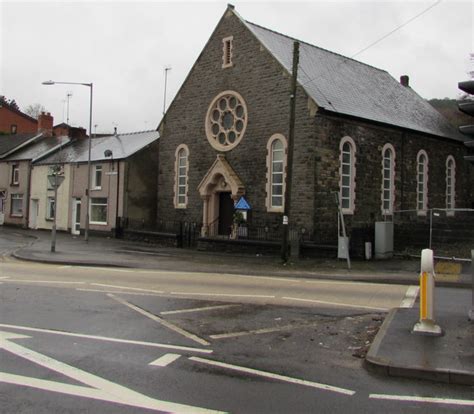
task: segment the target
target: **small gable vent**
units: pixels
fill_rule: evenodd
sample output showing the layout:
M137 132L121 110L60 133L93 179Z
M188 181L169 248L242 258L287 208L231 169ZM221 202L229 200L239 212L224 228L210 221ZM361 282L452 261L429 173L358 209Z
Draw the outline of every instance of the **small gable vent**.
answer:
M222 40L223 44L223 61L222 68L227 68L232 66L233 65L232 61L233 53L233 36L229 36L231 37L227 37Z

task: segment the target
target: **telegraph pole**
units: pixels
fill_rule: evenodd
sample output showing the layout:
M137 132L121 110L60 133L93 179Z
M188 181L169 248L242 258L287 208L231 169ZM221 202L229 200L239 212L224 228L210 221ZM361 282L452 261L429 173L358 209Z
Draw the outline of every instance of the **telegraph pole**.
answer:
M283 237L281 249L281 257L285 264L288 260L288 250L289 228L289 218L291 203L292 178L293 155L295 128L296 102L297 81L297 77L299 58L299 42L295 41L293 45L293 59L291 84L290 107L289 132L288 137L288 146L287 163L286 182L283 221Z

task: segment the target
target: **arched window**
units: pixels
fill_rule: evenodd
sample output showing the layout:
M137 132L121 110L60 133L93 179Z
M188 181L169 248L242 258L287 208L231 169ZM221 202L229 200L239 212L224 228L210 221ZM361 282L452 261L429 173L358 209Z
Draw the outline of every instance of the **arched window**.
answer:
M382 215L393 215L395 192L395 151L394 147L390 144L386 144L382 150Z
M267 189L266 187L267 196L266 203L268 211L277 212L284 212L284 200L286 184L287 147L287 142L285 137L280 134L274 134L269 140L267 146Z
M355 165L356 159L355 155L356 151L356 146L354 141L349 137L344 137L340 143L340 167L339 171L340 179L340 199L342 210L344 214L354 214L355 198L355 176L356 172Z
M446 164L446 207L448 215L454 215L455 201L455 170L456 166L454 157L451 155L447 157Z
M187 145L181 144L177 149L175 153L175 191L174 204L175 208L186 208L188 199L187 195L188 179L188 169L189 165L188 163L189 151Z
M419 215L426 215L427 210L428 206L428 156L425 150L419 150L417 157L417 210Z

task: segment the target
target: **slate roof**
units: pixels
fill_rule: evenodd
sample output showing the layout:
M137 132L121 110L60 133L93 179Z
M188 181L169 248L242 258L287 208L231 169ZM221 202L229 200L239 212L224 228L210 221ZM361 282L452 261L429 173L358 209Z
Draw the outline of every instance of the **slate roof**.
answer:
M28 144L28 142L32 141L36 138L38 138L43 134L36 132L34 133L25 133L9 135L0 135L0 159L15 151L15 149L24 146Z
M105 136L106 137L93 138L91 142L91 161L94 162L114 159L114 160L127 158L157 140L160 137L158 131L147 131ZM88 161L88 149L89 143L88 138L83 138L72 141L69 145L64 147L61 151L44 158L35 164L72 163L80 163ZM113 157L106 157L104 154L106 150L112 150Z
M71 139L65 135L61 137L48 137L42 138L29 145L24 148L14 152L15 153L4 159L10 161L15 161L32 160L33 162L51 152L55 151L63 146L67 145Z
M387 72L357 61L304 42L300 42L300 61L298 73L298 82L318 106L328 111L378 122L460 141L465 141L464 137L449 124L441 114L409 87L403 86ZM292 67L293 43L295 39L240 19L280 63L283 67L291 73Z

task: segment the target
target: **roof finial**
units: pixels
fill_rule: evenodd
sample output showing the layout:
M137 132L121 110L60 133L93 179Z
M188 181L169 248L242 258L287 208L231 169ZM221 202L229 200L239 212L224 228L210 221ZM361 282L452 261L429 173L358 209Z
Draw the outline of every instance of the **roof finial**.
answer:
M227 9L231 9L234 10L235 8L236 7L232 4L228 3L227 7L229 8Z

